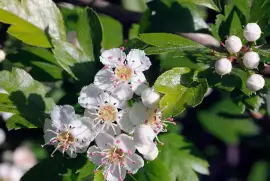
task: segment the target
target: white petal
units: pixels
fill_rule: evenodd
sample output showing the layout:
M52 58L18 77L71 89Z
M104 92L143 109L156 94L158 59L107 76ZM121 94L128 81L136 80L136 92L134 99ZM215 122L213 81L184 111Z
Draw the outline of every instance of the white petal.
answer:
M139 155L135 154L127 156L130 158L125 158L125 166L127 170L132 172L134 174L142 167L144 166L144 161Z
M72 123L73 120L76 119L75 111L73 107L69 105L66 105L62 106L56 106L52 109L51 114L51 118L53 123L56 124L68 124Z
M147 110L148 108L145 106L140 102L137 102L133 104L131 109L130 112L129 117L132 123L137 126L138 125L143 124L145 120L147 120L149 116Z
M102 132L103 133L99 133L96 138L95 140L98 147L103 150L104 149L112 148L111 147L111 145L114 145L114 140L115 140L113 136L109 134Z
M133 91L130 87L130 85L126 84L122 84L118 86L113 90L113 94L117 96L116 97L120 100L128 100L132 98L133 96Z
M111 72L105 69L101 69L100 72L99 70L95 76L94 80L94 84L98 86L99 88L103 90L107 90L109 91L113 89L114 87L114 83L115 82L111 81L112 76L113 78L114 76L115 75Z
M124 101L122 101L118 99L117 98L117 97L108 93L102 93L101 96L101 98L103 102L103 104L108 104L116 107L119 108L119 107L122 103Z
M143 125L140 125L135 128L134 135L134 139L136 146L140 146L145 147L145 145L150 145L148 144L152 145L153 141L153 140L156 136L156 135L151 127L152 126L141 124Z
M124 167L122 165L119 170L119 164L113 164L111 167L109 173L106 168L105 168L104 172L105 170L107 174L106 180L109 181L117 181L124 180L126 175L126 171Z
M57 129L53 127L52 128L52 124L53 124L51 119L45 119L44 126L44 139L45 143L51 142L49 141L56 136L56 134L49 131L47 130L51 130L55 131Z
M119 125L114 123L109 123L111 124L108 124L105 126L103 131L113 136L115 136L120 135L121 131L121 129Z
M3 129L0 129L0 145L4 143L6 138L6 135Z
M149 87L146 79L143 73L138 73L132 77L131 82L132 89L137 95L141 95L144 90Z
M115 139L115 145L116 145L120 148L121 148L124 153L130 152L130 150L133 154L134 153L136 149L135 146L134 142L132 137L125 134L122 134L118 136Z
M96 146L92 146L88 149L87 154L88 159L96 165L98 166L102 164L101 163L102 155L101 157L99 153L95 153L95 152L99 152L102 150Z
M143 155L145 159L151 161L156 159L158 155L159 152L157 147L155 146L157 145L153 146L152 146L150 150L149 148L149 152Z
M78 99L79 104L83 107L86 108L91 108L88 106L97 106L98 104L98 100L96 99L100 97L99 96L103 91L100 89L95 85L94 84L90 84L90 85L83 87L80 93L80 95Z
M133 133L135 129L135 125L133 124L132 123L129 117L130 108L125 108L127 109L122 110L118 113L117 122L121 129L126 132L130 134L132 134Z
M130 65L136 72L140 71L144 71L149 69L151 65L151 62L147 56L146 56L144 51L142 50L136 49L132 49L127 56L127 61L129 66Z
M100 57L100 61L105 65L107 65L111 67L116 67L119 63L120 62L124 62L122 61L126 59L126 55L123 51L118 48L114 48L112 49L103 51Z

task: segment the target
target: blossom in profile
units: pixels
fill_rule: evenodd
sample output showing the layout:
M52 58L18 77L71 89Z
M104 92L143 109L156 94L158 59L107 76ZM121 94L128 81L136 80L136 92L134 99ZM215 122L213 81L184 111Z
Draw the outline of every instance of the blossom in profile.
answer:
M135 174L140 168L144 166L144 160L140 156L135 153L136 150L133 138L125 134L121 134L116 137L114 137L106 133L100 133L95 139L97 146L92 146L88 149L87 154L89 160L98 166L95 171L96 173L102 166L104 178L108 181L122 181L125 179L126 173Z
M51 157L58 150L64 154L66 152L70 157L75 158L78 153L85 153L89 145L94 139L96 135L95 131L90 130L88 126L92 122L86 117L80 117L76 115L73 107L68 105L62 106L55 106L51 112L51 119L46 119L44 125L44 134L45 144L41 146L50 145L54 145L56 149L52 152Z

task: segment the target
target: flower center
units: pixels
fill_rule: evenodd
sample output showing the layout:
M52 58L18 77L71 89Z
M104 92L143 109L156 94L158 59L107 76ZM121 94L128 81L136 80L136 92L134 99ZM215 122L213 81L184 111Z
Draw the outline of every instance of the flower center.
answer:
M122 163L124 159L124 154L122 150L118 148L114 148L110 150L108 154L109 158L108 156L108 162L113 163L118 163L118 162Z
M110 105L105 105L107 106L103 106L100 108L98 113L100 118L104 121L108 121L113 122L115 119L116 121L117 112L118 112L116 108L115 107Z
M57 138L62 146L64 147L71 144L75 142L75 138L74 137L71 133L67 131L64 131L60 133L57 137Z
M130 79L132 77L133 73L132 69L130 67L123 65L124 66L120 66L116 68L114 72L117 78L121 80L122 81L126 81Z

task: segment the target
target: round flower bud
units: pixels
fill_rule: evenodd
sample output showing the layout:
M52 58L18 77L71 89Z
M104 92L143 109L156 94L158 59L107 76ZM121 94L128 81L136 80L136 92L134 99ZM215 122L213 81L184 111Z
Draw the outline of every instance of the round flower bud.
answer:
M236 53L240 51L242 47L242 43L239 37L238 37L234 35L230 36L226 41L225 39L225 46L228 51L228 52L232 53Z
M251 42L255 41L259 39L261 35L261 30L257 23L248 23L244 29L244 35L245 39Z
M4 51L0 49L0 63L5 59L6 55Z
M261 75L257 74L253 74L249 77L248 78L246 82L246 85L249 90L254 91L254 92L259 90L263 88L265 84L265 80L264 79Z
M146 88L148 89L144 90L141 96L142 101L145 106L150 108L154 108L158 105L160 98L160 94L153 89L155 88Z
M252 69L257 68L260 60L259 54L255 52L251 52L253 51L245 53L244 57L243 58L243 63L246 68Z
M152 148L150 152L149 150L149 153L143 155L146 160L152 161L156 159L158 155L159 152L157 147L155 146L153 147Z
M230 73L232 69L232 65L230 61L226 58L223 58L221 59L217 61L216 60L215 67L215 72L220 75L230 74L228 73Z

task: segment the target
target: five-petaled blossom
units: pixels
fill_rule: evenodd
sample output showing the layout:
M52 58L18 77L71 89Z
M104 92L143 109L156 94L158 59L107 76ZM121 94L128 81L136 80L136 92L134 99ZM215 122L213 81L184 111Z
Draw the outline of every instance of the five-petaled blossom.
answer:
M134 129L127 121L125 121L128 116L129 108L124 108L127 101L122 101L118 99L114 96L107 92L105 92L97 87L96 85L92 84L84 87L83 88L78 99L79 104L86 109L84 115L85 116L91 118L91 125L93 130L97 130L97 132L106 132L112 135L120 135L121 129L131 134Z
M129 52L127 57L123 51L123 48L116 48L108 50L104 51L100 57L101 62L104 64L104 68L99 71L96 75L94 80L94 84L98 86L100 89L109 91L118 97L118 99L124 100L128 100L132 98L134 91L138 95L140 95L144 89L148 87L146 79L142 71L148 70L151 65L149 58L145 54L144 50L133 49Z
M89 160L98 166L95 171L98 171L99 168L103 167L103 172L104 178L108 181L123 181L125 177L127 172L130 174L135 174L140 168L144 166L144 160L140 156L135 153L135 148L134 143L132 137L124 134L120 134L119 136L115 137L105 133L100 133L95 139L97 146L93 146L88 149L87 153Z
M45 144L41 146L50 145L54 145L56 149L52 152L51 157L58 150L64 154L66 152L70 157L75 158L77 153L85 153L90 143L95 139L96 133L90 130L86 123L89 122L89 118L84 117L80 117L76 115L73 107L68 105L62 106L55 106L51 112L51 119L46 119L44 125L44 134Z

